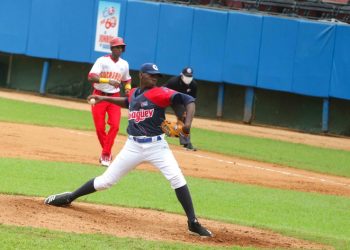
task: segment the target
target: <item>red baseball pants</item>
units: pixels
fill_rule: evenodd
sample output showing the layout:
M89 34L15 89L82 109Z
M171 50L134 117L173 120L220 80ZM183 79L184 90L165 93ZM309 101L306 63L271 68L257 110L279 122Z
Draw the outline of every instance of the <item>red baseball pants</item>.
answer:
M92 105L92 114L97 135L97 136L102 148L102 154L107 155L111 155L111 151L116 137L118 133L119 129L121 113L121 108L117 105L107 102L103 101L97 104ZM110 130L106 131L106 115L108 115L107 120L107 124L109 125L109 129ZM112 95L114 97L118 97L120 96L119 92ZM99 93L95 93L100 91L94 91L95 95Z

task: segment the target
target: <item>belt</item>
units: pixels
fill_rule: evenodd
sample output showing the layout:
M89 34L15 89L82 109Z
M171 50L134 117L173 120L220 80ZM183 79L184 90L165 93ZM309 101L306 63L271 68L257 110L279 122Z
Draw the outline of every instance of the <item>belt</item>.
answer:
M119 92L111 93L109 93L98 90L95 90L93 94L99 95L102 96L112 96L116 94L117 93Z
M103 92L99 95L104 96L112 96L116 93L109 93Z
M117 93L110 93L102 92L102 90L99 94L99 95L104 96L112 96Z
M144 137L130 136L129 134L129 139L136 141L134 142L143 143L149 143L158 141L162 140L162 136L160 135L152 137Z

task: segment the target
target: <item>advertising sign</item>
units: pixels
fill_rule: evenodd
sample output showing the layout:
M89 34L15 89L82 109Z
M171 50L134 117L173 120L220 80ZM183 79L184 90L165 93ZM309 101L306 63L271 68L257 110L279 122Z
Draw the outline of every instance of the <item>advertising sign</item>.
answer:
M120 3L111 2L105 1L100 1L98 9L97 21L95 41L95 51L102 52L110 52L110 48L109 44L110 40L117 36L118 36L119 25L120 15Z

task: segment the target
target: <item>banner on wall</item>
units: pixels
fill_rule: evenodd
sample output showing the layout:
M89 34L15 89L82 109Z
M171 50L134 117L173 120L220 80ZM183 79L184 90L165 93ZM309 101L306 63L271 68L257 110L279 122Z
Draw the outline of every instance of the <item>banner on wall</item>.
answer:
M110 40L117 36L118 36L120 11L120 3L111 2L107 1L100 1L98 8L97 23L95 41L95 51L102 52L110 52L110 46L109 44Z

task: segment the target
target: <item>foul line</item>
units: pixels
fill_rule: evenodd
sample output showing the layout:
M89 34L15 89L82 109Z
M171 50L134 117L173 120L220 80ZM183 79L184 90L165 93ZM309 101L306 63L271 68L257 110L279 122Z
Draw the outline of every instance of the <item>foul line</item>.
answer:
M199 158L202 158L222 163L226 163L233 166L235 165L247 168L256 169L271 172L277 173L283 175L298 177L307 179L314 180L326 183L343 186L350 188L350 184L348 184L337 182L330 180L327 179L314 177L300 174L292 173L287 171L277 170L269 168L256 166L243 163L229 161L215 158L203 155L196 153L191 153L192 156ZM179 150L175 151L184 154L190 154L189 152L183 152Z
M92 135L82 132L75 131L71 130L68 130L68 132L73 134L82 135L90 137L92 137Z

